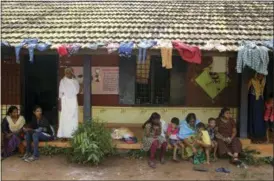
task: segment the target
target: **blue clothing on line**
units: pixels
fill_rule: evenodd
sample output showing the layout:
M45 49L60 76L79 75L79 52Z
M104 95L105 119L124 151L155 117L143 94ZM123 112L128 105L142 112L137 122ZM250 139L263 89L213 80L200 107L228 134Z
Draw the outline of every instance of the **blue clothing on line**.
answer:
M105 45L105 43L101 42L97 42L99 43L91 43L87 44L87 48L94 50L96 50L100 47L106 46Z
M274 47L274 39L266 41L265 41L261 44L264 46L270 49L273 49Z
M68 55L69 56L73 56L71 55L75 54L80 50L81 46L77 44L72 44L71 46L67 47Z
M139 49L139 53L138 58L139 63L145 62L146 58L146 53L147 49L152 47L156 45L157 43L156 41L152 40L145 40L141 41L138 45Z
M133 42L129 42L127 43L121 43L119 48L118 52L120 56L129 57L131 57L134 43Z
M259 46L254 42L246 41L245 43L244 41L238 53L237 58L237 62L236 69L238 73L242 73L242 69L246 66L250 67L252 69L261 74L266 75L268 74L268 69L267 71L269 60L268 50L267 48L263 46Z
M27 45L27 46L29 53L29 57L30 57L29 61L32 62L33 62L34 53L34 49L36 48L40 51L44 51L48 49L51 44L52 43L37 43L40 41L36 38L31 38L33 39L24 39L19 45L15 46L16 60L17 63L19 63L20 59L20 51L23 46Z
M3 41L2 39L1 44L1 46L5 46L9 47L10 45L7 41Z

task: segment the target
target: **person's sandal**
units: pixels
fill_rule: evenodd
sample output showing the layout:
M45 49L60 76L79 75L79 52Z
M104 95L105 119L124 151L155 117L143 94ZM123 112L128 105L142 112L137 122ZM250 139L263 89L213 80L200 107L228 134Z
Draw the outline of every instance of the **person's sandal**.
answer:
M236 165L239 165L243 162L240 161L238 157L233 157L232 159L232 163Z
M148 165L152 168L156 168L156 165L153 161L149 160L148 163Z

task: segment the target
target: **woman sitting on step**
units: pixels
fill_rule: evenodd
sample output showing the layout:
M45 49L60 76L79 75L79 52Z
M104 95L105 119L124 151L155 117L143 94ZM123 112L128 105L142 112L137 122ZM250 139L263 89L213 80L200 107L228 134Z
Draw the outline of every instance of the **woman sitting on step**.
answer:
M2 157L5 158L12 155L16 150L18 147L20 143L22 138L23 138L22 133L22 129L25 123L25 121L24 117L19 115L18 112L18 108L15 106L10 106L7 112L7 116L3 119L1 126L2 127L3 139L3 146Z
M236 134L237 134L235 121L232 119L229 108L223 108L220 113L218 118L216 121L216 135L218 147L218 152L220 157L226 154L232 158L232 162L236 163L239 162L238 156L239 154L242 150L242 145L240 141L236 136Z
M25 138L27 143L26 152L22 159L27 162L31 162L37 160L39 157L39 151L38 149L39 141L50 141L54 139L53 132L48 121L42 114L42 109L40 106L36 106L33 110L34 117L33 115L32 121L29 127L24 127L23 129L25 133ZM31 156L31 151L32 141L33 143L33 153Z
M156 167L155 162L155 155L158 147L159 148L161 149L160 160L161 163L164 164L164 155L166 151L167 147L167 142L165 138L166 137L162 135L162 125L160 121L161 117L157 112L153 113L152 114L148 120L144 123L142 127L144 130L143 145L142 149L145 151L150 151L150 157L148 163L150 167L154 168Z

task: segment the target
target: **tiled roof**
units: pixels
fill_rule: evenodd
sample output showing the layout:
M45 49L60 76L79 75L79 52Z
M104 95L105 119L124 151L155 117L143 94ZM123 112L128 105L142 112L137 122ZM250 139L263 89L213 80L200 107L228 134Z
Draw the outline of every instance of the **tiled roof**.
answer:
M49 41L56 45L64 43L77 43L84 44L99 41L106 41L119 42L133 40L138 42L142 39L153 39L157 40L164 39L173 40L178 39L190 44L203 45L210 40L218 40L226 46L235 45L241 40L267 40L273 38L273 1L252 0L246 1L221 0L217 1L201 0L100 0L76 0L65 1L57 0L2 0L2 40L6 40L13 45L17 44L25 38L38 38L43 41Z

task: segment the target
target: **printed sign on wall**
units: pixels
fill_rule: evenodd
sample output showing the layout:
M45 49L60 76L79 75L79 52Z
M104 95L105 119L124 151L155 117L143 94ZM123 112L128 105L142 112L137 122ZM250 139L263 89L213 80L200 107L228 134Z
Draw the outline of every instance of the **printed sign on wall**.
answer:
M114 94L118 95L119 93L119 67L92 67L92 78L91 76L92 84L92 94ZM71 67L73 68L76 79L78 80L81 87L81 90L83 90L83 67ZM83 91L79 93L83 95Z

